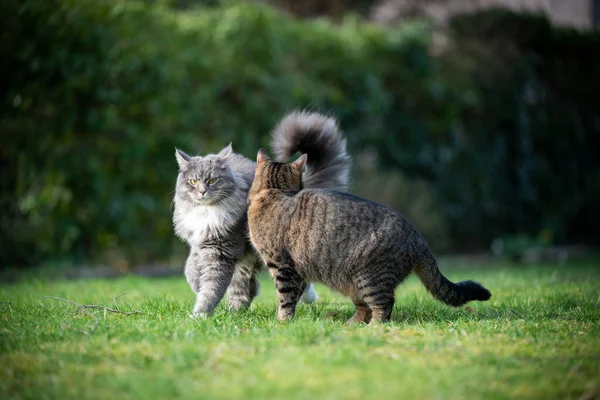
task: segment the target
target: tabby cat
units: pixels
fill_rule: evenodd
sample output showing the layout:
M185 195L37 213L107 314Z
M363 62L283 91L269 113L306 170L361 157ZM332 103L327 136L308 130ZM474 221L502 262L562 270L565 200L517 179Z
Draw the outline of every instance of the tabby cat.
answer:
M279 301L278 320L287 320L293 317L305 282L321 282L351 298L356 308L356 313L348 322L366 323L389 320L395 301L395 289L411 272L415 272L429 292L437 299L451 306L460 306L472 300L487 301L491 296L489 291L476 282L466 281L454 284L443 276L426 241L400 213L383 205L349 194L327 189L304 189L302 171L307 161L307 154L302 155L293 163L272 162L262 148L258 153L256 174L249 193L248 222L251 242L263 259L275 281ZM308 155L309 165L312 156Z
M175 193L173 221L176 235L189 244L190 251L184 270L189 285L196 294L196 301L191 317L204 316L212 313L227 291L229 304L235 310L248 307L258 292L258 282L255 276L259 270L258 257L248 240L247 221L247 194L254 177L256 165L253 161L233 152L230 144L217 154L191 157L178 149L175 154L179 167ZM346 143L339 131L335 120L317 113L295 112L286 116L275 129L272 136L272 146L277 156L287 160L296 151L305 152L314 157L314 161L307 164L304 180L307 187L328 187L344 190L348 184L351 159L346 153ZM307 302L315 301L318 297L312 286L302 284L305 288L303 299Z

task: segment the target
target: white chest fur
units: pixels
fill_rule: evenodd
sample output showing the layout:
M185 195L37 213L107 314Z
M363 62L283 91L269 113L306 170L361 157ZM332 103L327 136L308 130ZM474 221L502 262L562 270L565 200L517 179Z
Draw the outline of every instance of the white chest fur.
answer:
M176 235L189 244L193 244L201 242L206 238L210 236L221 236L227 234L235 225L244 212L244 207L233 207L229 204L203 206L199 205L188 207L179 207L176 203L173 219Z

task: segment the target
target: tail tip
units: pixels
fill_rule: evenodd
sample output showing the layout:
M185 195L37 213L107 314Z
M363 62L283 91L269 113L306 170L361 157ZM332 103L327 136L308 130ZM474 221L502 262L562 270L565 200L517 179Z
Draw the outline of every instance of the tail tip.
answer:
M474 300L481 301L488 301L491 297L491 292L487 289L477 282L469 280L470 281L466 281L459 283L468 293L468 301Z

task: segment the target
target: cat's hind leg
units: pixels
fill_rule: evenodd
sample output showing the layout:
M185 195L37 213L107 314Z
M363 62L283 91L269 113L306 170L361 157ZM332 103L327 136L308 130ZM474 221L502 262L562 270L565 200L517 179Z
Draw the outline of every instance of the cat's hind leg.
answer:
M349 324L362 323L367 324L371 321L372 317L372 311L366 303L361 299L356 297L352 299L354 304L356 308L356 313L345 323Z
M358 293L372 313L371 323L385 322L389 320L392 312L395 301L395 291L396 283L392 276L384 273L379 276L375 276L362 280L358 288Z
M270 272L274 279L278 295L278 320L282 321L291 320L294 316L297 305L301 297L306 284L302 278L293 267L291 262L276 263L267 262L266 264Z
M228 303L231 308L235 310L239 310L249 307L259 290L259 283L256 276L258 272L256 265L257 260L255 253L244 255L236 264L235 270L231 282L227 291Z
M394 291L390 290L392 291L380 292L376 294L371 297L365 297L365 301L372 312L371 323L385 322L389 321L393 308L395 301Z
M374 305L372 309L372 316L371 323L387 322L390 318L393 309L394 303L392 300L392 302L384 305Z

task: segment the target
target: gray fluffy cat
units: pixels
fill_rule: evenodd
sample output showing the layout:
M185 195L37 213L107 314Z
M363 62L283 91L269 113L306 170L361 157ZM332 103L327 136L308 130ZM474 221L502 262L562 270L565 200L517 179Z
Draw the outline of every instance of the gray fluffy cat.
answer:
M248 241L247 214L247 196L254 177L256 165L253 161L233 152L231 144L217 154L191 157L178 149L175 154L179 167L174 200L175 206L173 220L176 235L189 244L190 251L185 267L185 275L190 286L197 296L191 317L210 315L227 291L229 306L235 310L248 307L258 292L258 283L256 276L260 268L258 256ZM349 181L350 159L346 152L346 143L339 131L335 120L317 113L294 112L286 116L272 133L272 147L277 156L286 160L297 151L312 155L316 163L308 162L304 176L305 186L314 188L327 187L345 191ZM302 284L303 301L312 302L318 298L311 284Z

